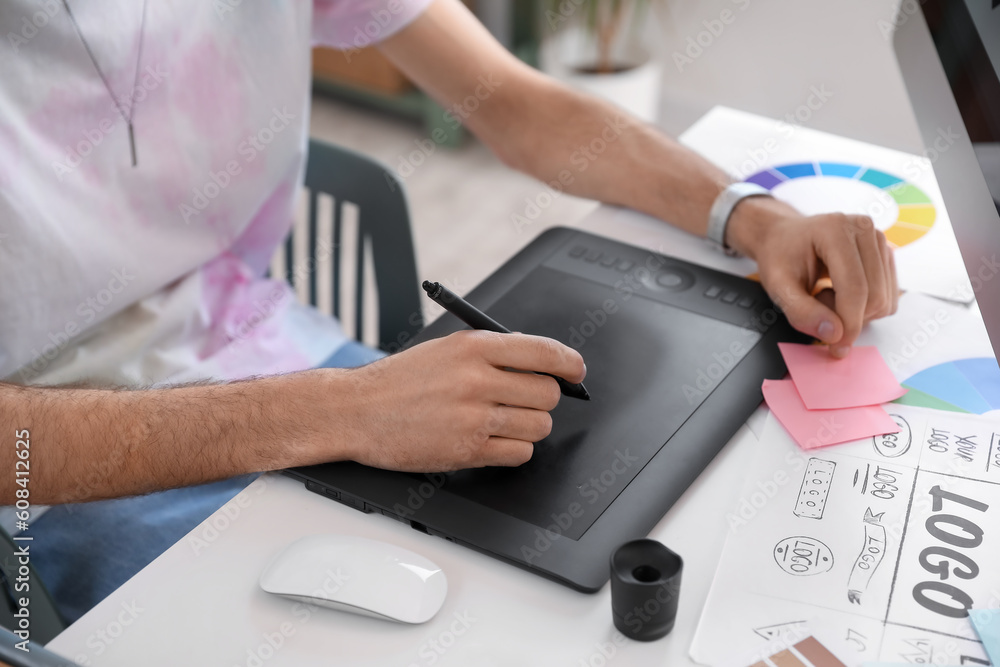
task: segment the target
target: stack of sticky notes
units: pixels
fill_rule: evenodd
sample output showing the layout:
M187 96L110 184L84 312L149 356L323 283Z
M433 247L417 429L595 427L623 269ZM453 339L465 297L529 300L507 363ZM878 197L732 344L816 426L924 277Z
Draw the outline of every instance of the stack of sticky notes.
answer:
M838 359L829 354L827 346L778 343L791 378L783 380L765 380L762 388L766 403L779 421L802 448L809 449L898 432L900 428L881 406L902 396L907 391L898 382L876 348L872 346L854 346L846 358Z

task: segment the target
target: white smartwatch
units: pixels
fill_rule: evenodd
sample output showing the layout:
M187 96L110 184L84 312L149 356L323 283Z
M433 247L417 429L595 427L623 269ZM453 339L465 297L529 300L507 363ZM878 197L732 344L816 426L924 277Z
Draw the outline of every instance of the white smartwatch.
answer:
M725 244L725 236L728 223L733 211L739 202L748 197L761 196L772 196L770 191L756 184L744 182L737 182L729 185L717 196L710 210L706 236L709 241L720 250L731 256L738 256L738 253Z

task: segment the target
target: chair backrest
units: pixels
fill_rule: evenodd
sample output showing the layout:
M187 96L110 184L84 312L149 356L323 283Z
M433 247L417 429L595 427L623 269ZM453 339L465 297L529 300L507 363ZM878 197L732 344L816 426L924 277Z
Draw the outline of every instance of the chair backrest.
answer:
M349 285L354 297L354 331L344 331L358 340L365 341L366 306L371 304L373 295L377 300L378 328L377 345L386 352L396 352L423 326L415 257L406 198L402 183L388 168L369 158L350 150L311 139L305 181L308 192L308 224L289 235L284 248L285 276L289 283L305 294L307 303L320 307L318 285L326 281L328 294L332 294L331 313L342 320L342 285ZM357 242L353 248L346 248L343 241L345 203L357 208ZM309 260L305 271L295 257L296 233L306 233ZM332 197L332 224L320 224L320 198L323 193ZM366 270L374 274L375 295L366 294ZM351 266L352 277L342 275L345 266ZM320 261L325 253L330 253L329 261ZM307 280L306 289L302 290L299 282ZM354 257L344 257L352 249ZM366 263L370 255L371 267Z

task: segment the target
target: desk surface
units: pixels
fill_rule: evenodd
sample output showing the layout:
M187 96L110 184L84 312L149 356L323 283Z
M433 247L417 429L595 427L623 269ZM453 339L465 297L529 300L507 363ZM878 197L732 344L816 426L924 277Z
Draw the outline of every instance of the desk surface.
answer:
M652 533L685 557L678 626L667 639L647 644L614 638L608 586L596 595L586 595L380 516L365 515L306 491L300 483L277 474L261 478L50 644L54 651L98 665L255 665L250 650L270 665L506 665L601 664L601 643L627 665L681 665L690 663L687 652L726 534L724 516L755 446L755 436L744 426L728 447ZM433 620L421 626L407 626L319 608L309 618L292 614L292 603L260 591L256 578L274 553L298 537L322 532L338 532L383 540L409 548L437 562L448 575L449 592L444 606ZM281 646L269 658L268 637ZM131 623L119 627L119 617Z
M744 471L753 457L765 409L761 407L650 534L683 556L685 563L677 623L671 635L657 642L642 643L624 639L611 624L609 587L594 595L582 594L470 550L424 534L382 516L366 515L307 491L300 483L278 475L265 475L49 644L50 648L83 664L128 666L194 664L268 666L326 664L375 665L605 665L612 654L618 665L694 665L687 654L728 532L727 513L738 504ZM299 537L324 532L344 533L388 541L419 552L441 565L449 579L449 595L440 613L427 624L409 627L320 608L308 617L292 614L293 603L262 593L256 579L273 554ZM919 323L945 308L955 316L944 335L933 337L896 370L900 377L950 356L954 349L989 350L977 310L914 294L903 297L899 314L868 326L859 342L878 345L885 355L899 351L901 333L919 330ZM632 212L603 206L579 226L645 247L706 261L718 268L741 272L748 267L717 253L703 254L703 241Z

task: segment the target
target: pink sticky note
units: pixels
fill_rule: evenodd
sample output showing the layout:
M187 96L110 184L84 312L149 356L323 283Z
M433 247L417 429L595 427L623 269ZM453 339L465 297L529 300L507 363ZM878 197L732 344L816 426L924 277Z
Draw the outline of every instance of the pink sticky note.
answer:
M905 394L907 390L898 383L875 346L854 347L845 359L837 359L831 356L825 346L779 343L779 347L793 381L806 407L811 410L823 410L877 405L895 400Z
M881 406L871 406L826 410L807 410L792 380L765 380L762 387L767 405L796 442L804 449L813 449L818 447L857 440L873 436L899 432L900 428Z

